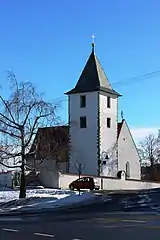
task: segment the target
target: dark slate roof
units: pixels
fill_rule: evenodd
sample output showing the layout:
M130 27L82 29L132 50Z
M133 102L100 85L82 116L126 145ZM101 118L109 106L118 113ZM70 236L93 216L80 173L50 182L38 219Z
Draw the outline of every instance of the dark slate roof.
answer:
M29 155L33 153L35 153L32 155L36 156L36 159L46 158L53 157L57 158L57 156L60 156L62 162L63 161L68 161L68 153L69 133L69 127L67 126L53 126L55 127L50 127L38 128L36 135L30 150Z
M119 137L121 130L124 120L123 119L121 123L120 121L117 125L117 139Z
M75 87L71 90L64 94L84 93L86 92L101 91L106 92L114 95L121 96L120 94L113 90L111 85L108 80L99 61L94 52L94 49L93 49L87 62L77 83Z

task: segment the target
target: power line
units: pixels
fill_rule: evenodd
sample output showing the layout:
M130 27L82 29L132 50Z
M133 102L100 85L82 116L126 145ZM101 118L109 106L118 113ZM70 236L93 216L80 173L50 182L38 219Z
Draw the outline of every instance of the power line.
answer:
M141 75L134 77L132 77L121 80L114 82L111 84L113 85L126 84L124 83L129 84L130 84L134 82L134 83L145 80L151 78L155 77L160 74L160 70L151 72Z
M160 70L155 71L151 72L145 74L134 77L132 77L124 79L114 82L111 83L111 85L121 86L128 85L136 83L143 81L147 79L153 78L159 75L160 75ZM65 96L60 96L62 97L54 98L53 101L56 102L62 102L67 100L67 97Z

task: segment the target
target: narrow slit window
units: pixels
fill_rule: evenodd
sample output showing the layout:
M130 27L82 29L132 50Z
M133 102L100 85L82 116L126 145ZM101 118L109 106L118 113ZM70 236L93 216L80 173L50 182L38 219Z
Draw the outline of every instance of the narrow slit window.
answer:
M87 96L83 95L81 96L80 97L80 107L82 108L86 107L86 97Z
M108 95L107 100L107 108L111 108L111 99Z
M86 117L80 117L80 128L86 128L87 126L87 122Z
M107 118L107 127L110 128L111 128L111 118Z

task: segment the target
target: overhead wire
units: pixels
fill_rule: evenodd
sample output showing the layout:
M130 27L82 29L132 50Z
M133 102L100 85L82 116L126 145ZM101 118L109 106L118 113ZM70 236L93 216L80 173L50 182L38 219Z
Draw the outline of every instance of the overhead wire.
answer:
M122 86L128 85L136 83L143 81L147 79L153 78L159 75L160 75L160 70L156 70L158 71L153 71L145 74L134 77L131 77L124 79L114 82L111 83L111 85ZM66 96L63 96L59 97L53 99L54 102L58 102L67 101L67 97Z

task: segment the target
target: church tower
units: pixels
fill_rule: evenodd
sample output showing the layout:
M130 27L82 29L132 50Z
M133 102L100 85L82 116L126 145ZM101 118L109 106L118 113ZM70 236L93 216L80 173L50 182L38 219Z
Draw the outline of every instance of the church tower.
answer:
M117 149L117 132L118 110L118 97L121 95L112 89L112 87L107 78L95 53L95 47L93 42L92 44L92 50L88 60L83 70L77 83L74 88L66 93L68 95L69 113L69 129L70 143L69 166L69 173L77 173L77 168L81 167L82 173L88 175L93 175L116 176L118 168Z

